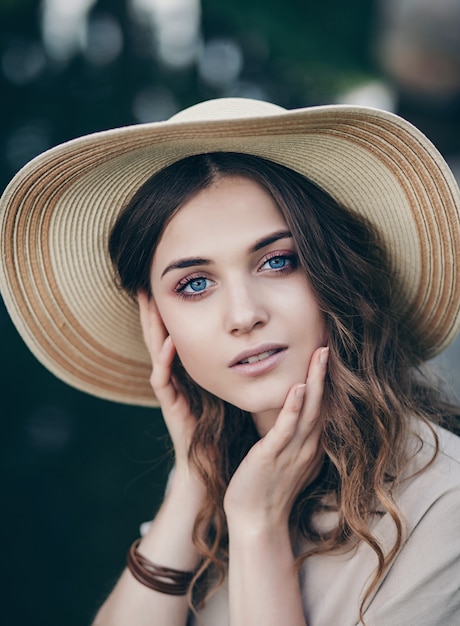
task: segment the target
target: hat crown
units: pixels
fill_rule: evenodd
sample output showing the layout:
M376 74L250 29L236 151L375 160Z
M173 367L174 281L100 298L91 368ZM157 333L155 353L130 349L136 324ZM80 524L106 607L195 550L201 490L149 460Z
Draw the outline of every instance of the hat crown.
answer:
M222 98L211 100L196 104L181 111L169 118L169 122L191 122L217 120L223 120L277 115L286 112L286 109L274 104L260 100L245 98Z
M0 290L8 311L30 349L46 367L69 384L100 397L142 405L158 405L150 384L151 360L142 338L137 305L116 286L107 245L109 231L119 213L146 180L172 163L191 155L220 151L251 154L293 169L318 185L345 207L349 206L373 224L382 237L395 277L395 296L408 320L423 341L420 354L433 356L445 347L460 329L460 192L453 176L440 154L416 128L393 114L374 109L343 105L327 105L289 111L264 101L244 98L225 98L194 105L167 121L128 126L96 133L60 145L35 158L18 173L0 198Z

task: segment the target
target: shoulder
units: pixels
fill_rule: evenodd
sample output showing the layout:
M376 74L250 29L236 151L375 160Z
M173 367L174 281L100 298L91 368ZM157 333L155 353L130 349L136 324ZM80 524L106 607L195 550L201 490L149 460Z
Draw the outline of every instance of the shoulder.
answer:
M440 490L447 491L453 488L460 488L460 437L435 424L426 424L420 421L414 421L411 426L408 442L408 453L409 461L401 481L402 488L404 491L404 483L427 483L427 488L432 484L428 491L433 493Z
M451 432L450 432L445 429L438 426L434 426L435 432L437 433L439 441L439 446L440 458L442 462L457 468L457 470L460 466L460 437Z
M412 424L408 444L409 462L393 494L409 529L414 529L423 517L435 515L438 510L448 505L458 512L460 508L460 437L434 424L429 425L417 421Z
M460 598L458 592L458 570L460 563L460 535L457 530L460 516L460 438L444 429L433 426L439 442L439 448L435 457L436 448L433 433L427 425L418 425L413 442L418 441L418 448L408 468L408 476L400 483L395 498L402 514L405 528L404 541L398 554L385 574L368 608L366 621L371 625L387 626L396 623L406 626L413 624L442 624L448 626L460 623ZM388 532L390 528L385 516L380 523Z
M428 425L420 421L413 426L412 431L415 435L420 437L423 442L429 447L434 445L433 440L433 435L432 430L437 435L439 443L439 450L441 458L448 462L452 462L458 466L460 465L460 437L440 426L432 423Z
M411 458L406 471L406 475L400 484L399 503L405 517L411 521L410 527L414 528L421 518L428 516L428 518L439 517L440 528L448 526L451 521L458 521L458 515L460 511L460 437L436 425L418 424L412 435L412 448L415 452ZM441 517L450 510L453 514L446 518Z

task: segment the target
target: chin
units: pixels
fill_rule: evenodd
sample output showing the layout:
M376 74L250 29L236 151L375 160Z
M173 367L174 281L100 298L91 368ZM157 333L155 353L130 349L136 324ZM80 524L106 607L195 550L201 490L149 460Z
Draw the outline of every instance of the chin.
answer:
M272 380L260 381L255 386L253 381L251 385L233 385L230 389L216 386L202 384L206 381L194 381L208 392L225 402L234 406L243 411L253 414L276 412L279 413L284 405L287 395L291 387L295 384L296 380L276 381Z
M270 394L270 397L264 396L262 401L260 397L256 398L247 397L243 398L230 398L226 401L242 410L252 414L259 414L273 412L275 411L279 413L283 407L287 392L286 393L274 394Z

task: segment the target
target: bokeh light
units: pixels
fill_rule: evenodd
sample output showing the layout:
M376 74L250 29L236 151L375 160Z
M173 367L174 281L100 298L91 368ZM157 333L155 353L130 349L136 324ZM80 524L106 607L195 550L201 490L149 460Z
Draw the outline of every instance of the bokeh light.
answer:
M152 33L153 47L160 61L168 68L177 69L187 67L195 61L200 45L201 8L199 0L130 0L131 13L139 22L147 24Z
M44 43L47 51L51 58L57 61L65 62L84 48L87 35L87 17L90 10L95 4L96 0L53 0L43 0L42 17L42 30Z

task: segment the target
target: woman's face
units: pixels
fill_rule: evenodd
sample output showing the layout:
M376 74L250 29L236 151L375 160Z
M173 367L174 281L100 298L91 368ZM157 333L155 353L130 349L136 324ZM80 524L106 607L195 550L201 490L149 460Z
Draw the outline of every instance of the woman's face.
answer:
M223 177L188 201L172 219L166 228L154 255L151 274L153 297L183 365L193 380L209 392L253 415L257 427L262 434L273 424L291 386L305 381L310 360L315 349L326 344L325 323L304 273L298 266L294 242L283 217L271 196L253 181L242 177Z

